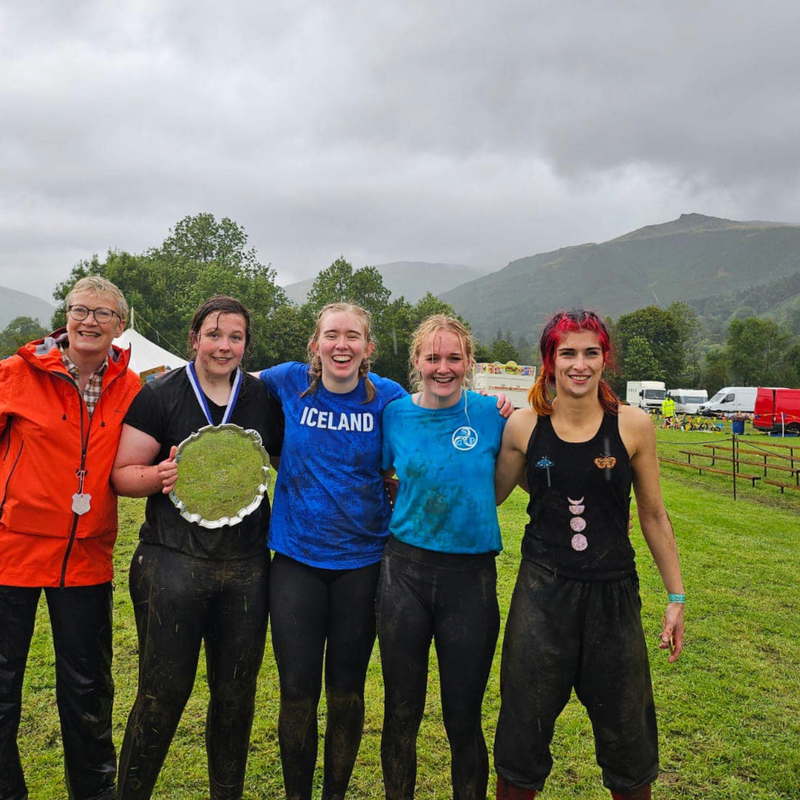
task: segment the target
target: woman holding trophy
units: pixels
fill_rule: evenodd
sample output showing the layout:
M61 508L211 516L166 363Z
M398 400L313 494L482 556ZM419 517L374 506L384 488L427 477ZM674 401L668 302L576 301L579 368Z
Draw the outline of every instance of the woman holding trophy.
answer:
M269 557L267 542L270 507L267 497L245 517L207 527L200 518L189 520L169 497L178 476L177 446L205 426L230 424L256 432L271 457L280 454L284 419L279 405L262 383L239 368L250 340L250 318L247 309L235 298L215 295L198 308L191 323L189 341L194 361L147 384L134 400L126 416L111 482L120 495L147 498L146 515L130 572L130 587L139 638L139 680L137 697L130 714L120 756L118 800L147 800L151 795L194 681L201 643L205 645L210 696L206 732L211 800L233 800L242 796L257 677L262 660L267 629ZM219 463L220 474L229 464Z

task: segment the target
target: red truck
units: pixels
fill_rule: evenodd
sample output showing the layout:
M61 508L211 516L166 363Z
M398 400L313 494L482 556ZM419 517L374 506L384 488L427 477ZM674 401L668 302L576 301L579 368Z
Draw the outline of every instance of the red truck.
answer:
M757 391L754 413L753 425L754 429L766 432L784 432L792 434L800 434L800 389L772 388L760 387Z

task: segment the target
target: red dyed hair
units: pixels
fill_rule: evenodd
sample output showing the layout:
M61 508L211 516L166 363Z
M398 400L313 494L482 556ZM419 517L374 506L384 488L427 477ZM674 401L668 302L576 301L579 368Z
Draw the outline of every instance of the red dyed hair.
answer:
M550 415L552 411L551 391L555 389L555 357L558 346L568 334L575 332L589 331L597 336L601 347L605 365L612 361L612 357L609 333L602 319L593 311L579 309L568 311L560 311L548 320L541 335L539 346L542 362L542 367L535 383L528 393L528 401L535 412L540 415ZM619 400L606 382L601 379L598 388L598 399L605 413L618 414Z

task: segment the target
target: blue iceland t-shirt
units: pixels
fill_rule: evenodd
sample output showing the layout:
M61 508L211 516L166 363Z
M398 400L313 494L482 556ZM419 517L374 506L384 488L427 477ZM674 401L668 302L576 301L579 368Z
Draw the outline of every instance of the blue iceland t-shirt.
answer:
M380 560L388 531L391 510L384 489L381 468L381 417L384 407L407 393L397 382L369 373L377 395L368 403L363 379L352 392L341 394L329 392L320 382L315 392L300 397L310 384L307 364L290 362L262 371L259 376L271 393L281 401L285 419L285 433L273 502L269 541L270 549L312 566L333 569L348 569L370 565Z
M383 419L383 469L394 467L400 482L390 527L393 536L404 543L439 552L473 554L501 551L502 543L495 502L494 480L495 466L505 424L496 407L496 398L465 391L457 404L451 408L431 409L416 406L410 395L386 408Z

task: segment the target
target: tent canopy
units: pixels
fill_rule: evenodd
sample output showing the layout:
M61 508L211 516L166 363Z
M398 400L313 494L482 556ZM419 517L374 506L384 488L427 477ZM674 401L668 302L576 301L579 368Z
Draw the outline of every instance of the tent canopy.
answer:
M113 344L125 349L130 348L131 354L129 368L138 373L160 366L164 366L173 369L186 365L187 361L173 354L149 340L133 328L129 327L125 329L121 335L113 340Z

